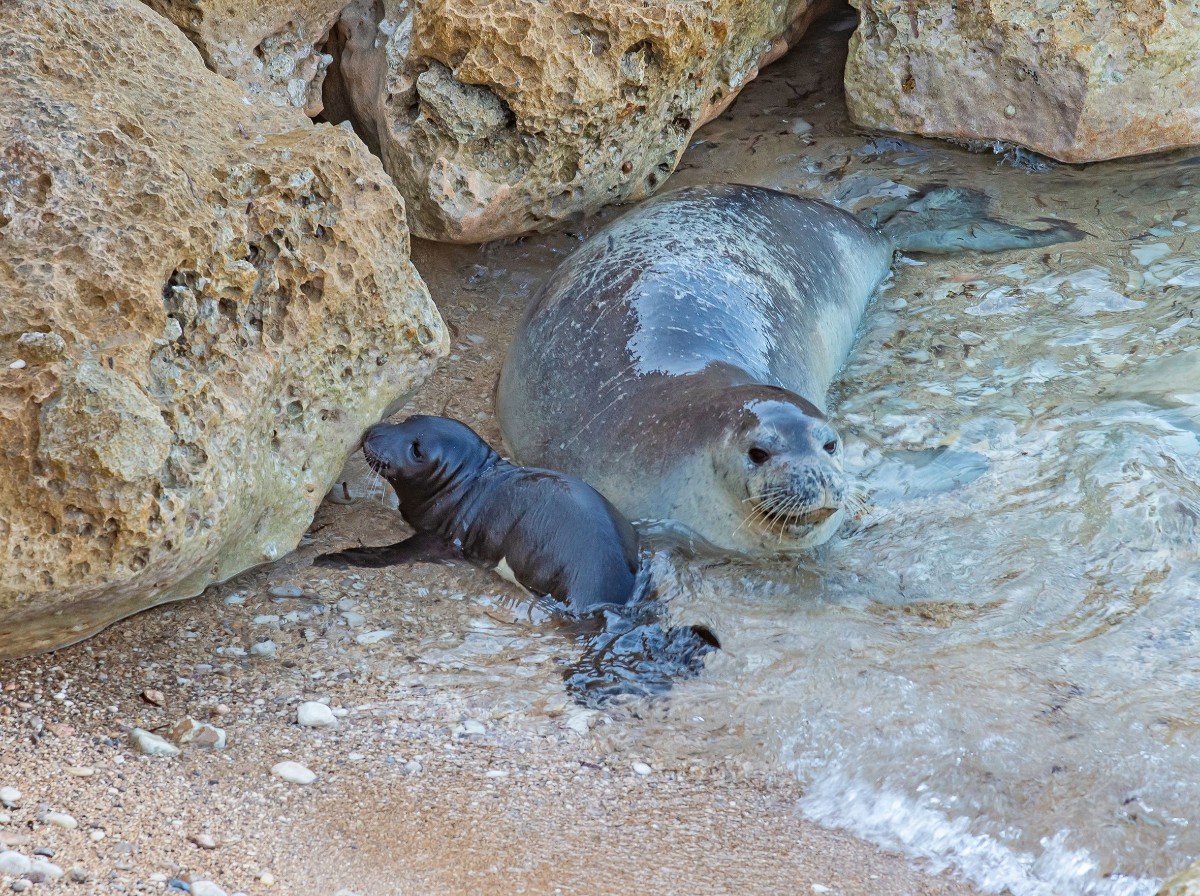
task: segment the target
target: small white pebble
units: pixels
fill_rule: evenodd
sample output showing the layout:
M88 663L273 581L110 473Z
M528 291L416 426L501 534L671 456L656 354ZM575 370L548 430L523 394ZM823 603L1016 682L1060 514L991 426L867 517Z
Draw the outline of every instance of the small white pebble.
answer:
M192 896L228 896L226 891L213 882L205 880L200 880L191 882L191 890Z
M355 640L360 644L365 645L375 644L376 643L390 637L394 634L394 630L376 630L358 635Z
M652 774L652 769L650 765L642 762L634 762L632 765L632 769L637 775L646 776Z
M66 813L56 812L49 812L44 817L44 821L48 824L68 830L73 830L78 827L78 823L74 817Z
M273 585L268 592L272 597L287 598L298 598L303 596L303 590L300 586L292 584Z
M329 707L325 704L313 701L307 701L299 705L297 709L297 723L302 727L335 727L339 723Z
M0 787L0 804L10 808L15 807L21 798L22 794L17 788L10 786Z
M275 882L274 876L269 872L264 871L258 875L258 881L265 886L272 886Z
M271 640L264 641L255 643L250 650L251 655L259 657L270 657L276 655L277 651L277 646L275 642Z
M29 872L33 863L25 856L14 851L0 851L0 876L19 877Z
M832 888L818 883L811 884L811 892L818 894L824 894L830 892Z
M284 761L272 766L271 773L275 776L290 783L304 785L311 784L317 777L315 773L300 763L293 761Z
M491 769L485 772L485 777L495 779L504 778L508 776L509 772L505 770L495 769Z
M139 728L135 728L132 734L133 739L138 749L145 755L170 757L178 755L181 751L178 747L157 735Z
M26 362L22 359L18 359L9 364L9 369L22 369L26 367Z
M106 832L101 829L92 830L89 835L90 839L94 842L99 842L106 838Z
M76 766L74 767L70 767L66 770L68 774L74 777L85 778L90 777L95 774L95 769L91 767L81 766Z
M31 867L30 872L43 875L48 880L58 880L64 876L64 870L59 866L42 858L35 858L31 863Z

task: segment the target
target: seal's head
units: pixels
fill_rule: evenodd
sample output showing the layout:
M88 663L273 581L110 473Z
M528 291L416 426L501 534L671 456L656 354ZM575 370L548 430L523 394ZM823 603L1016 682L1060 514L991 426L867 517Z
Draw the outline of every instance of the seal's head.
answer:
M370 428L364 436L362 449L369 466L387 480L395 490L402 505L422 504L430 500L448 486L472 478L496 460L498 456L470 427L458 421L442 417L415 415L398 424L380 423Z
M847 480L842 467L842 441L820 410L790 392L786 398L764 397L742 402L713 461L728 500L741 503L741 518L729 539L737 549L750 553L790 553L822 544L834 534L845 515Z

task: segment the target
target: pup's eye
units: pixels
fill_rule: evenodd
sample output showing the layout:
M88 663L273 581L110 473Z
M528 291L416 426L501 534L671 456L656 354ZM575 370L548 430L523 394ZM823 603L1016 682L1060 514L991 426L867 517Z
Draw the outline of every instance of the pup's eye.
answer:
M836 439L830 440L823 444L823 448L827 454L832 455L836 454L838 443Z
M757 465L761 465L770 459L771 455L768 451L760 447L756 446L749 449L747 455L751 462Z

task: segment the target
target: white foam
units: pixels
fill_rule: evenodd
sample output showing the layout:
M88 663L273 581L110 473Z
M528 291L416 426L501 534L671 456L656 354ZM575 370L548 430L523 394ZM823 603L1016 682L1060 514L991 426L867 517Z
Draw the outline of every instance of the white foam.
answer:
M1036 855L1017 851L992 836L971 831L971 820L963 816L953 818L931 805L933 798L916 799L896 791L879 790L840 771L825 770L810 785L800 803L801 811L810 819L825 826L841 828L889 850L897 850L924 861L934 875L950 868L988 894L1009 892L1014 896L1154 896L1160 880L1117 875L1103 877L1098 862L1087 850L1067 847L1068 833L1064 831L1040 841L1041 850Z

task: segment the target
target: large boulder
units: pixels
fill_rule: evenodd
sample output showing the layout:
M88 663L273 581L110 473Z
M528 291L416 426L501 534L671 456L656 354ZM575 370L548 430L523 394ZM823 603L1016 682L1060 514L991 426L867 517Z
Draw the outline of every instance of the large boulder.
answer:
M185 596L293 549L362 430L418 385L449 345L443 324L410 262L402 201L375 158L345 129L313 125L298 112L254 102L235 84L211 73L178 29L135 0L9 0L0 6L0 56L4 61L5 100L0 106L0 557L0 659L65 645L144 607Z
M347 116L381 158L408 203L410 225L417 235L446 241L475 242L549 227L611 202L644 197L660 186L674 169L694 130L724 109L761 66L778 57L826 3L821 0L749 3L742 0L547 0L353 0L336 26L330 48L337 61L326 83L327 116Z
M211 70L238 81L254 96L276 105L297 107L312 117L322 110L322 85L331 57L320 49L347 0L142 0L175 23L195 43Z
M1036 2L1032 0L935 0L918 4L903 0L851 0L860 10L860 25L852 39L846 73L846 92L851 117L867 127L961 139L1012 142L1066 162L1085 162L1140 154L1200 143L1200 4L1149 0L1098 0L1088 3Z

